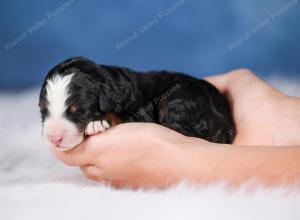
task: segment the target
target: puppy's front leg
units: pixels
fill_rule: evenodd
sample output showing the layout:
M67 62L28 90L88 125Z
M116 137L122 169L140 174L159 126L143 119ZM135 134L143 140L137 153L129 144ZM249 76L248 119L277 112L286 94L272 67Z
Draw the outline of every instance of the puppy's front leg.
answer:
M88 135L94 135L103 132L107 129L114 125L120 124L121 122L120 118L115 114L113 113L108 113L104 115L101 120L93 121L90 122L87 126L85 130L85 134Z
M87 135L94 135L104 131L110 127L110 125L108 121L104 120L100 120L98 121L94 121L88 122L90 123L86 126L85 133Z

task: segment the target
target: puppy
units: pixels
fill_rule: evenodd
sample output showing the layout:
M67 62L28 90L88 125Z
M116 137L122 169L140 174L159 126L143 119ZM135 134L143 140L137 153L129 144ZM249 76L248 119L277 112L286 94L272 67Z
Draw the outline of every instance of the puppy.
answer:
M123 68L96 64L92 61L82 57L75 57L58 64L47 74L40 92L39 104L43 127L43 136L47 144L62 150L67 150L81 143L86 135L93 135L104 131L111 126L121 123L132 122L151 122L160 124L188 136L199 137L215 143L231 143L235 135L235 131L227 99L219 93L217 89L205 80L199 80L184 74L164 71L153 71L146 73L142 73Z

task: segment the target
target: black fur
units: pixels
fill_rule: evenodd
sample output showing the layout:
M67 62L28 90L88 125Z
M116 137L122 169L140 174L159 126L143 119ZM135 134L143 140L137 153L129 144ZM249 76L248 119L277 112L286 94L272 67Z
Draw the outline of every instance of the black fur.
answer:
M231 143L235 135L235 131L227 99L219 93L217 89L205 80L199 80L184 74L164 71L154 71L146 73L141 73L124 68L103 65L99 65L87 59L81 57L77 57L65 61L54 67L48 74L43 85L40 95L40 102L42 117L43 121L47 115L47 103L45 103L45 88L46 80L50 78L55 74L67 75L71 73L75 73L70 84L70 97L67 101L69 105L75 105L78 110L74 114L67 110L65 116L77 125L78 129L83 130L90 121L101 119L107 113L113 113L117 115L123 123L132 121L145 122L154 122L175 130L188 136L192 136L202 138L212 142L223 143Z

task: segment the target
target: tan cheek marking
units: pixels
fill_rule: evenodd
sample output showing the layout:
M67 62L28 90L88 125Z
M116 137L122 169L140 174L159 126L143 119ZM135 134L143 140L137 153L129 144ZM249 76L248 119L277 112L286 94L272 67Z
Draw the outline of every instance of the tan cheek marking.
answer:
M111 124L112 126L115 125L122 123L121 119L115 114L113 113L108 113L104 115L103 118L104 119L111 121Z

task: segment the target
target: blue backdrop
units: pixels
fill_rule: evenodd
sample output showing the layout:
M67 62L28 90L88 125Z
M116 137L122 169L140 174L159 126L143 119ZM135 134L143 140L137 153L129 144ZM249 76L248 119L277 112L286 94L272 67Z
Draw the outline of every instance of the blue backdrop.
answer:
M0 47L0 60L1 64L0 75L0 90L12 90L31 87L40 84L47 71L57 63L72 56L82 55L104 64L122 65L139 70L162 69L176 70L188 73L197 77L222 72L241 67L246 67L263 76L276 73L290 75L300 73L300 0L252 0L244 1L234 0L228 1L212 0L208 1L192 0L157 0L153 1L131 0L124 1L100 0L52 0L47 2L29 0L25 1L9 0L0 1Z

